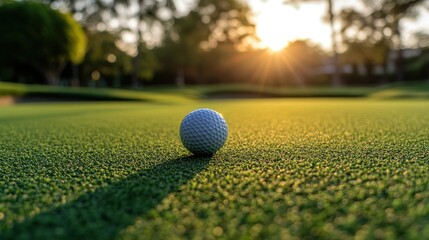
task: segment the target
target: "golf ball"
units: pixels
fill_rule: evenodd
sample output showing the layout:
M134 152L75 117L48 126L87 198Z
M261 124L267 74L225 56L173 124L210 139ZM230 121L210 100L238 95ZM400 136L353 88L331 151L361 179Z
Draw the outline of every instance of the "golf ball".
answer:
M189 151L196 155L211 155L218 151L223 146L227 139L228 129L225 119L217 112L211 109L203 108L190 112L183 120L180 127L180 137L183 144Z

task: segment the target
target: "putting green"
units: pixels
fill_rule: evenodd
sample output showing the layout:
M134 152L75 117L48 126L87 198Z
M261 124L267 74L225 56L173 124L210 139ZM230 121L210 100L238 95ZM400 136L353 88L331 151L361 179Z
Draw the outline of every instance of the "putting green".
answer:
M379 101L334 99L301 99L265 100L230 100L203 101L178 105L139 103L41 104L0 107L0 239L212 239L216 238L233 239L273 238L278 239L308 238L359 239L420 239L429 238L429 102L412 100ZM221 112L229 124L229 137L226 145L211 158L193 158L181 145L178 134L181 119L190 111L200 107L209 107Z

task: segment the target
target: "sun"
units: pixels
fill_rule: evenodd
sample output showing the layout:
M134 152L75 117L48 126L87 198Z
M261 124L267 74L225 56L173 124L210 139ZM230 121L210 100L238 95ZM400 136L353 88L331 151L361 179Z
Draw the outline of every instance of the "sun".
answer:
M264 6L260 14L257 18L256 29L256 33L261 40L262 44L274 51L278 51L284 48L287 44L292 38L297 36L293 34L293 30L296 29L296 25L294 26L293 19L294 16L291 16L292 11L288 11L288 9L283 5L281 1L268 1Z

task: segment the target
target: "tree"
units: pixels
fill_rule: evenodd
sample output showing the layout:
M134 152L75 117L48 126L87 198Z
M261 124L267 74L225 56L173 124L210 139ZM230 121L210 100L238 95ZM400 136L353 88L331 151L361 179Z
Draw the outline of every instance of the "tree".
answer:
M340 68L338 61L338 54L337 43L335 27L335 16L333 10L333 0L327 0L328 6L328 11L329 21L331 29L331 39L332 43L333 59L334 68L333 79L333 85L338 87L342 85L341 77L340 76L340 72L339 68Z
M71 16L83 26L87 30L96 30L99 23L100 24L106 24L107 19L111 19L108 13L110 13L112 8L112 4L115 4L115 1L95 1L95 3L91 1L83 0L38 0L41 2L49 5L54 8L69 12ZM80 67L76 64L71 63L71 85L78 86L82 79L79 79Z
M302 85L306 83L314 73L314 70L320 68L323 64L323 60L325 59L325 55L319 46L311 44L308 40L297 40L296 41L289 43L287 47L283 50L284 57L288 71L292 74L291 78L295 80L298 84Z
M350 64L353 68L353 76L359 75L357 72L357 66L360 65L365 67L366 83L374 83L374 69L376 65L384 66L384 75L387 76L387 63L390 46L388 41L384 35L382 28L378 28L376 21L370 17L368 17L353 9L343 9L339 16L341 27L340 33L341 33L342 44L345 48L345 50L341 56L341 60L343 63Z
M168 65L176 70L176 85L184 85L186 75L191 75L198 80L202 81L202 76L198 74L196 68L201 66L202 57L209 51L215 51L222 48L219 52L223 53L226 48L230 52L237 51L237 48L243 45L244 39L254 35L254 25L249 21L250 9L246 4L240 1L234 0L223 0L215 1L201 0L196 2L195 7L185 16L176 18L172 27L168 30L162 47L158 49L158 54L163 63ZM217 63L212 59L212 65Z
M81 62L84 56L86 47L86 38L80 26L68 15L52 9L48 6L39 3L29 2L14 2L0 6L0 31L3 35L0 39L0 46L2 46L2 51L0 51L0 63L11 64L15 66L23 65L31 67L42 73L48 83L54 85L58 84L59 76L67 61L75 63Z
M404 63L402 50L403 48L402 30L400 24L402 19L410 17L415 18L417 15L416 8L421 5L428 2L425 0L378 0L379 4L377 5L376 1L372 3L375 10L371 13L371 17L376 21L384 22L385 28L390 30L392 34L390 38L390 42L393 49L397 51L396 60L396 81L401 82L404 80ZM369 3L369 0L364 0L365 3Z
M340 72L340 68L338 59L337 38L337 34L335 28L335 19L336 15L334 14L333 7L333 0L288 0L285 2L289 3L293 3L295 4L301 2L322 1L326 1L327 5L327 13L330 26L331 30L331 38L332 46L333 60L334 70L332 78L332 82L333 86L337 87L342 85L342 82Z
M151 59L151 56L142 56L142 53L147 52L146 49L144 34L147 34L151 30L143 30L145 24L150 25L156 25L163 22L162 18L158 15L159 11L168 9L172 11L174 10L173 0L115 0L109 1L99 0L95 1L79 0L39 0L56 8L67 10L84 26L87 31L114 31L121 30L131 32L136 35L135 47L136 51L133 61L133 70L132 75L133 85L137 86L142 72L146 72L146 68L139 69L143 65L151 64L142 62L145 59ZM72 65L73 77L72 82L77 82L78 69L76 65ZM135 29L130 26L130 18L137 21ZM114 20L116 22L115 27L111 24Z
M189 69L196 67L201 54L200 43L208 38L210 30L205 25L201 23L200 16L194 11L192 11L185 16L176 19L172 28L163 42L162 46L156 49L156 53L159 59L162 61L165 68L169 68L176 72L176 77L175 81L177 86L183 86L185 83L185 75L187 75Z
M250 9L248 5L242 1L238 0L220 0L216 1L206 0L200 0L195 10L194 11L199 15L201 24L203 24L208 30L208 38L201 42L203 48L207 50L212 49L219 45L226 44L236 47L242 45L245 39L254 36L255 28L254 24L250 21Z
M175 11L174 0L118 0L106 1L68 0L39 0L58 8L65 9L71 13L88 31L115 31L119 30L123 33L132 34L135 36L134 49L132 65L132 84L135 88L139 85L139 81L148 77L151 73L147 66L152 66L154 63L153 55L149 54L147 42L150 34L156 30L166 27L174 15ZM76 66L73 71L76 79ZM136 25L132 24L135 19ZM114 25L110 24L115 21Z
M117 46L125 47L121 45L121 37L119 32L105 31L88 31L88 50L84 60L82 69L88 83L101 79L105 80L103 84L112 85L115 87L121 87L125 82L123 77L132 75L132 61L133 57ZM143 64L140 67L139 78L148 80L152 79L155 71L158 67L158 63L153 53L147 49L144 49L145 51L140 62ZM107 80L111 82L111 84L106 83Z
M62 11L66 11L70 13L72 17L81 24L84 28L94 30L100 22L101 23L106 22L110 16L106 16L117 2L118 1L95 1L95 2L84 0L37 0L40 2L49 5L55 9L61 9Z
M88 39L88 49L83 62L83 69L84 76L93 78L91 79L86 79L88 83L92 80L98 80L98 77L103 76L111 77L115 78L115 81L125 74L129 74L131 71L131 57L117 47L116 43L119 39L118 35L111 32L103 31L104 32L92 31L87 31ZM118 83L115 85L119 85L122 83Z
M175 5L173 0L137 0L137 11L135 11L135 19L137 20L136 29L136 35L137 37L135 45L135 56L133 60L133 65L132 84L135 88L139 85L139 81L140 77L142 62L141 64L142 54L146 47L143 34L146 32L143 30L144 24L151 30L153 26L161 27L167 22L172 19L170 18L165 19L160 15L160 11L164 10L169 12L172 16L175 11Z
M357 43L375 46L378 44L378 46L396 51L396 59L395 63L396 75L396 80L399 82L403 81L404 75L403 69L404 65L402 50L403 46L401 20L405 18L415 18L417 14L416 8L428 2L424 0L362 0L366 7L360 12L354 9L344 9L341 14L342 25L342 32L343 42L347 43Z

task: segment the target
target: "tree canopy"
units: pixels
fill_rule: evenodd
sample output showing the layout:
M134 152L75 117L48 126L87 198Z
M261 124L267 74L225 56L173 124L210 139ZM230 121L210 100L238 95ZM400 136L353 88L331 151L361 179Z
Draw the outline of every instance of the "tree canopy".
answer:
M58 80L58 75L68 60L74 63L79 63L83 60L86 49L86 38L84 33L79 24L69 15L50 8L49 6L43 4L32 2L12 2L0 6L0 31L3 35L0 39L0 46L2 46L2 51L0 51L0 62L4 64L16 66L26 66L31 67L43 74L48 81L52 83Z
M349 62L362 62L369 67L366 72L371 72L371 65L378 64L383 64L387 59L387 55L390 49L396 51L395 68L397 81L403 81L404 76L403 69L404 62L402 54L403 42L402 36L401 21L405 18L414 18L418 15L416 11L417 7L425 3L425 0L361 0L364 4L365 8L360 11L348 8L342 10L340 14L341 26L341 37L346 48L346 52L342 58Z
M254 25L249 21L250 11L248 6L240 1L234 0L208 1L201 0L196 2L195 8L190 11L187 15L176 18L171 28L167 29L166 36L161 47L157 49L158 58L169 66L165 66L176 71L176 82L179 86L183 84L187 76L191 75L192 78L202 78L196 69L198 64L201 67L203 59L208 51L215 51L219 48L228 48L228 52L234 53L240 45L244 45L244 39L248 37L254 36ZM176 56L171 59L171 55Z

